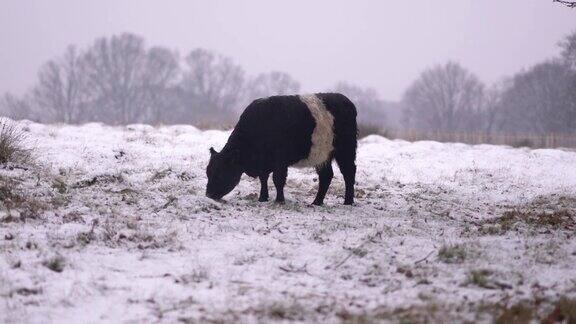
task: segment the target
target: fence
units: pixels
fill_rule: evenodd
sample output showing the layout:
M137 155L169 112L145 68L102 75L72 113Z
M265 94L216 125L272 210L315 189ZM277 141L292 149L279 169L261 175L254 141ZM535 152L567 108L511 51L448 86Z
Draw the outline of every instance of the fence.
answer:
M519 134L497 133L473 132L426 132L411 130L403 130L399 131L388 131L383 135L391 139L403 139L409 141L421 141L426 140L442 142L454 142L470 144L483 144L506 145L517 147L546 148L576 148L576 134L557 133L543 134Z

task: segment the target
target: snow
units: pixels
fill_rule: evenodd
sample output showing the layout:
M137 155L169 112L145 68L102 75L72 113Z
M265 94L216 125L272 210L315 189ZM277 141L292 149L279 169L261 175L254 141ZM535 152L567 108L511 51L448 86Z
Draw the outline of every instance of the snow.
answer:
M576 152L564 150L535 150L495 146L392 141L376 135L363 138L359 144L356 206L342 206L344 185L338 171L323 207L310 206L316 192L316 176L312 169L290 169L286 190L287 204L258 203L259 181L247 177L220 203L205 198L205 170L211 145L220 150L230 133L222 131L201 131L191 126L154 127L146 125L114 127L92 123L80 126L22 123L34 148L36 165L26 168L0 168L0 179L10 178L18 180L18 192L47 206L35 217L0 223L0 321L11 323L79 322L272 321L335 322L366 319L398 321L404 319L491 321L493 315L485 305L510 305L523 300L542 300L544 313L561 296L576 297L576 242L573 228L558 228L519 223L510 230L497 233L483 231L486 225L511 210L541 213L567 209L573 218L576 207ZM467 250L463 263L444 263L438 250L459 243ZM471 271L489 270L487 281L502 285L490 288L469 281ZM44 265L56 256L65 260L63 272L54 272ZM6 217L8 211L0 208L0 218Z

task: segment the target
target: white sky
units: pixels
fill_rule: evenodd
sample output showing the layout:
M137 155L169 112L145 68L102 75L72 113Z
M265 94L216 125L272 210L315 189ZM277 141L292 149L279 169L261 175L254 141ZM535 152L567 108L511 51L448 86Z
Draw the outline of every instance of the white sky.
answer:
M0 0L0 93L7 91L22 93L35 82L37 69L47 60L61 54L69 43L88 45L94 38L127 31L143 35L150 45L163 45L185 54L196 46L210 49L231 57L251 74L276 70L288 72L301 82L305 92L325 90L340 80L375 88L384 99L396 100L425 67L451 60L460 62L488 83L495 82L537 62L558 54L557 42L576 27L576 11L554 3L550 0L417 0L409 1L293 0L289 1L259 0L200 1L156 0Z

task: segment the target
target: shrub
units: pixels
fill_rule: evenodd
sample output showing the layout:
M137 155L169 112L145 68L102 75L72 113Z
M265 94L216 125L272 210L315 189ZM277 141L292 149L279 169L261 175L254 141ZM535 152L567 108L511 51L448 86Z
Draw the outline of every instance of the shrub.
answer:
M5 119L0 121L0 164L13 163L25 163L29 161L30 157L30 150L23 147L26 137L23 131L19 130L14 124Z
M370 135L378 135L382 136L387 137L389 134L379 126L372 124L362 124L362 123L358 125L358 138L362 138L366 137Z
M512 143L512 147L519 148L525 147L529 148L533 148L537 146L535 144L532 140L528 139L520 139L522 140L517 140Z

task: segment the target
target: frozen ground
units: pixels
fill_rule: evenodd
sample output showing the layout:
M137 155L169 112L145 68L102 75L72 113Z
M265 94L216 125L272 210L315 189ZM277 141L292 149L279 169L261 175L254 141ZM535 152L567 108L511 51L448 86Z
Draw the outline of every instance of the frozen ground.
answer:
M515 149L507 147L392 141L374 135L359 141L356 206L342 206L343 182L337 171L324 207L309 207L318 185L313 170L289 169L286 204L257 203L258 182L246 177L222 204L204 198L208 147L221 148L229 133L217 131L202 132L190 126L154 127L146 126L110 127L94 124L79 126L50 126L24 122L30 144L36 147L36 164L0 166L0 321L11 323L145 322L248 321L360 322L489 321L511 312L542 319L548 317L561 297L576 298L576 153L570 151Z

